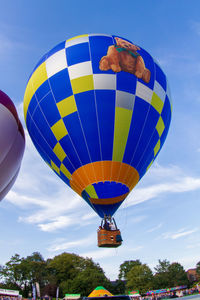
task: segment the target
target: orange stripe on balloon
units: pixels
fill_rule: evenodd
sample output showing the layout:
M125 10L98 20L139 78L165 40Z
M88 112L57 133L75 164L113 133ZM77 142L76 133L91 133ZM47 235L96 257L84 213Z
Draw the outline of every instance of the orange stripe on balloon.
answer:
M139 174L135 168L129 165L122 162L110 161L100 161L87 164L77 169L72 175L70 181L70 187L80 195L81 195L83 190L89 185L100 182L108 181L112 181L119 182L126 185L130 190L138 183L139 179ZM111 172L112 169L112 174ZM80 180L81 177L81 182Z
M119 176L120 166L123 164L118 162L113 162L112 165L112 180L118 182L117 180ZM126 166L128 166L127 164Z
M90 202L93 204L104 205L112 204L111 205L116 203L121 202L127 197L128 193L124 194L120 196L112 198L106 198L102 199L90 198Z
M111 181L111 165L110 161L102 161L103 172L104 174L104 180L102 181Z

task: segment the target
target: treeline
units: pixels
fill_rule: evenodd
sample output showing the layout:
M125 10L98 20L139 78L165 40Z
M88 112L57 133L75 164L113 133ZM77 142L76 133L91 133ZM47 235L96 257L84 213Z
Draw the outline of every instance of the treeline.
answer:
M63 253L51 259L45 260L39 252L34 252L33 254L24 258L16 253L5 265L0 267L0 288L13 289L19 290L23 297L30 297L32 292L32 285L38 282L40 287L41 296L47 295L55 297L57 287L59 287L59 298L63 297L67 293L79 293L83 296L88 296L93 289L100 285L104 287L114 294L124 294L132 290L139 290L141 294L152 289L158 289L184 285L190 286L186 272L181 264L177 263L170 263L168 260L158 261L158 265L152 271L147 264L140 263L140 260L132 260L126 261L120 265L118 278L115 282L111 282L105 275L103 270L98 263L93 262L91 258L84 258L74 254L67 253ZM197 265L197 274L200 274L200 261Z

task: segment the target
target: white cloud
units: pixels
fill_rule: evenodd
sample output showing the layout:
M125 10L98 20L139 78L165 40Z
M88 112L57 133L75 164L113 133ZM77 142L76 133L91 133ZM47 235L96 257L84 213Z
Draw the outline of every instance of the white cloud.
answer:
M182 177L179 177L175 179L174 178L170 179L170 180L166 178L164 183L155 184L148 187L142 188L136 188L135 191L130 194L127 199L126 206L129 207L149 200L157 197L161 194L163 195L166 193L180 193L192 191L200 189L200 178L196 178L182 175ZM154 178L156 182L156 178L154 177Z
M156 182L159 179L174 178L182 175L183 171L180 167L171 164L167 166L163 166L159 164L159 163L155 161L149 172L151 172L151 176L155 182L154 176L155 178L156 176Z
M19 218L19 221L30 224L35 224L41 231L50 232L64 228L69 227L73 224L80 225L81 221L84 225L91 224L96 219L96 213L91 210L86 202L78 195L77 195L58 178L39 156L26 130L26 148L20 173L12 190L6 195L6 200L12 204L19 207L23 213ZM174 193L182 193L200 189L200 178L186 176L180 168L174 165L164 167L156 163L150 170L151 174L147 178L146 182L151 183L147 186L142 188L136 188L128 197L124 206L129 207L147 201L165 194ZM142 221L147 216L139 216L131 221L137 223ZM157 182L157 184L151 184L152 180L153 177L153 182Z
M131 222L134 223L139 223L143 221L145 221L143 220L147 218L147 216L143 215L140 216L138 216L131 219Z
M54 231L58 229L70 226L73 224L80 224L81 220L84 219L84 223L87 224L91 223L94 218L95 213L89 211L84 214L85 209L87 206L86 202L78 195L68 187L61 181L39 156L28 134L27 130L25 130L26 138L26 148L21 168L20 173L12 190L7 195L5 200L14 205L19 207L24 213L19 217L19 221L31 224L36 224L41 231Z
M26 134L26 141L27 145L22 165L21 171L12 191L9 192L6 198L12 204L21 208L24 214L20 216L18 221L36 225L42 231L50 232L71 226L73 224L79 225L81 221L85 225L95 222L96 214L80 196L75 194L72 190L64 184L42 160L37 153L28 135L27 130L25 130ZM165 167L155 164L150 171L151 173L146 182L151 182L148 186L141 188L135 188L133 192L129 195L124 206L129 207L147 201L165 194L174 193L182 193L200 189L200 178L186 176L183 171L179 167L172 165ZM145 216L139 216L131 221L136 223L144 220ZM154 181L159 183L151 185L152 179L153 177Z
M85 220L90 220L96 217L96 213L94 212L90 212L92 213L89 213L83 216L82 218L83 222Z
M49 231L51 232L57 229L73 225L76 221L68 216L58 216L58 217L52 220L51 222L43 224L39 224L38 227L43 231Z
M28 137L28 133L25 125L24 117L24 113L23 104L24 106L23 102L18 102L17 106L16 107L16 111L17 109L18 116L20 120L23 125L24 129L25 132L26 130L26 138Z
M20 195L18 193L11 190L8 194L6 198L8 202L12 203L13 204L22 208L30 207L30 205L41 206L39 207L44 207L48 206L47 202L43 200L38 197L38 198L26 196Z
M81 256L86 257L88 257L94 259L94 260L103 258L108 257L112 257L115 253L115 249L108 248L104 249L106 248L102 249L101 249L94 251L82 253Z
M73 213L66 215L61 215L51 219L51 221L46 223L42 223L38 224L38 226L42 231L51 232L52 232L58 229L69 227L76 225L82 226L83 223L85 226L92 223L91 219L87 219L87 222L84 218L84 215L79 211L76 212L78 213ZM32 222L34 221L32 218ZM36 216L38 216L37 214ZM30 222L30 219L29 220ZM41 220L40 221L41 223Z
M163 224L161 223L156 226L146 231L149 232L147 233L153 232L161 228Z
M191 230L185 230L184 228L182 229L181 229L174 233L163 233L162 236L164 239L170 239L174 240L182 237L190 235L198 231L198 228L195 228Z
M124 257L127 252L127 254L130 253L137 252L144 248L143 246L138 246L134 247L128 246L120 246L122 247L115 249L117 248L111 249L113 248L103 248L94 251L82 253L81 256L86 257L90 257L95 260L98 259L99 259L112 256L116 254L116 252L118 256L122 255L122 252Z
M57 230L57 229L69 227L75 225L75 224L80 225L83 223L87 225L92 223L93 218L85 218L85 207L82 202L85 200L79 199L77 202L72 200L78 199L77 195L69 200L74 204L67 205L65 198L57 199L55 202L53 198L46 201L44 206L42 210L38 210L34 213L26 217L20 217L19 220L28 223L33 224L37 224L38 228L43 231L50 232ZM84 218L84 223L83 221Z
M126 249L125 249L127 253L130 252L130 253L135 252L137 252L144 248L144 246L140 246L132 247L128 246L130 247L126 247Z
M200 242L196 243L194 243L186 246L186 248L191 249L195 249L200 248Z
M87 245L87 247L93 244L96 237L93 235L91 235L86 238L82 239L78 239L73 241L63 241L63 238L61 241L57 240L53 243L52 244L47 250L50 252L55 252L60 251L67 250L71 248L84 247Z
M200 261L199 254L194 254L194 252L191 256L191 254L187 256L184 256L179 258L179 262L183 265L186 270L190 268L195 268L197 263Z

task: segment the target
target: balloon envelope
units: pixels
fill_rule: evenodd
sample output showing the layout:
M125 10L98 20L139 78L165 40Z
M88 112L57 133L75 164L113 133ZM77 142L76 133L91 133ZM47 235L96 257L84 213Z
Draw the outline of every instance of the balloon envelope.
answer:
M21 165L21 161L23 156L25 144L25 140L24 131L18 116L17 112L13 103L9 97L5 93L0 90L0 151L0 200L2 200L11 188L16 180Z
M169 88L165 74L157 63L148 52L126 40L115 36L95 34L85 34L65 41L59 44L43 56L33 71L28 81L24 98L24 112L27 128L35 146L44 160L60 178L84 199L102 217L113 214L153 163L165 141L171 120L171 108Z

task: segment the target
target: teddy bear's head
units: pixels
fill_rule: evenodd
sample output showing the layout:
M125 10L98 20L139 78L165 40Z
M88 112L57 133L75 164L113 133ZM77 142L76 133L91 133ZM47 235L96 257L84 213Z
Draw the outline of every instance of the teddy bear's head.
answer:
M115 37L115 38L117 45L130 51L137 52L135 51L139 50L141 49L137 46L127 41L117 37Z

